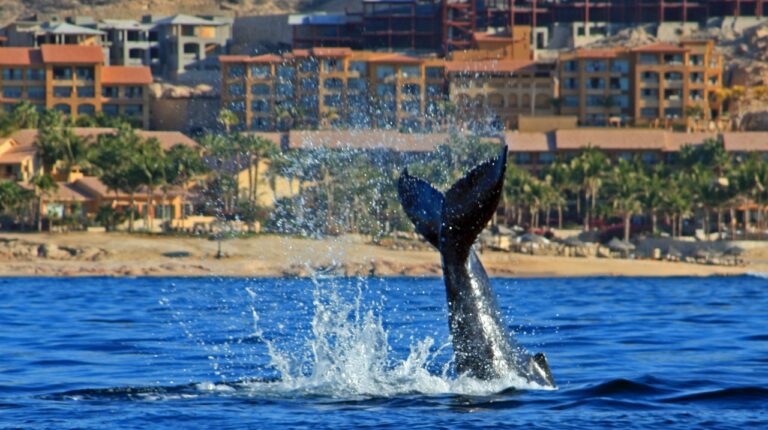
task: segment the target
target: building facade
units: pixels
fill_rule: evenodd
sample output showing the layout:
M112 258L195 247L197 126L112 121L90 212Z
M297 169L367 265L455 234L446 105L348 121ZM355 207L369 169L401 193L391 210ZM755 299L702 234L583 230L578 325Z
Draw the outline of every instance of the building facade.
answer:
M211 75L218 76L218 55L226 53L232 37L232 18L220 17L205 17L185 15L161 16L147 15L140 20L117 20L113 19L97 20L87 17L70 17L65 20L38 21L37 17L13 22L1 30L7 47L39 47L46 44L90 46L100 46L103 50L106 64L129 66L149 66L153 75L172 80L209 81Z
M222 105L240 116L243 128L255 130L285 129L294 127L311 128L349 127L364 128L432 129L439 125L447 96L444 60L417 57L391 53L379 53L367 51L353 51L347 48L315 48L310 50L297 50L283 56L267 55L254 57L240 56L222 56Z
M714 43L710 40L682 41L679 45L660 43L631 49L623 48L577 50L561 54L558 63L560 113L564 115L576 115L582 125L620 125L624 124L643 125L689 125L691 121L708 120L715 117L713 95L722 85L722 57L714 52Z
M447 75L449 86L450 101L457 111L457 118L464 120L466 128L495 129L513 129L518 127L520 116L530 116L551 115L555 114L553 101L558 96L553 63L538 63L531 61L452 61L446 62Z
M153 80L147 67L106 66L102 49L97 46L61 45L44 45L39 48L0 48L0 103L5 111L10 111L24 99L39 109L55 109L74 118L83 115L93 116L98 113L127 118L146 128L149 123L149 95L148 86Z

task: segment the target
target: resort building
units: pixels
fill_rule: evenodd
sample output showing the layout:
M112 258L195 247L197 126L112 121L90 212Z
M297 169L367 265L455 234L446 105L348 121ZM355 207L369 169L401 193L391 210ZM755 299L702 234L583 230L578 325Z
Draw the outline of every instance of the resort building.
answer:
M484 61L446 61L446 70L449 86L450 101L456 109L457 117L464 121L468 128L495 129L499 130L517 128L520 116L554 115L554 102L557 96L557 87L554 74L554 64L540 63L529 61L486 60Z
M295 126L307 128L348 126L355 128L367 128L432 129L440 123L446 97L445 62L439 59L415 57L400 54L363 51L353 51L348 48L314 48L310 50L297 50L283 56L267 55L254 57L240 56L222 56L222 106L239 115L242 128L260 130L286 129Z
M659 43L631 49L623 48L577 50L561 54L559 59L560 113L566 115L577 115L582 125L620 125L624 124L688 125L690 120L708 120L712 118L714 106L712 94L722 87L722 59L714 50L714 43L710 40L681 41L680 45Z
M99 46L104 51L104 65L149 66L153 75L172 80L193 81L209 81L211 74L218 77L218 55L226 53L232 37L232 18L222 17L200 17L180 14L172 16L145 16L140 20L95 20L89 17L70 17L65 20L55 18L49 21L38 21L36 17L16 21L3 28L2 33L6 40L5 46L16 47L40 47L47 44L62 45Z
M55 109L75 118L81 115L93 115L102 111L105 115L125 117L146 128L149 122L149 102L148 85L153 81L148 67L106 66L102 49L97 46L65 45L44 45L39 48L0 48L0 103L5 111L10 111L22 100L28 101L39 109Z
M117 190L111 190L96 177L84 175L77 166L68 172L59 171L55 165L53 174L56 179L57 188L44 197L42 213L49 217L60 218L65 215L93 217L101 207L106 205L116 208L129 206L131 198L130 194ZM0 140L0 180L12 180L26 187L30 178L39 173L42 166L34 145L39 131L32 128L18 131L9 137ZM191 204L183 190L173 187L167 190L155 190L151 200L147 189L142 189L133 196L138 212L143 215L148 210L150 218L166 221L178 220L184 215L192 212ZM165 151L178 144L195 148L199 145L184 134L177 132L163 132L136 130L137 135L143 139L156 139ZM91 143L95 143L100 135L116 133L114 128L72 128L73 133ZM149 206L150 199L154 205Z

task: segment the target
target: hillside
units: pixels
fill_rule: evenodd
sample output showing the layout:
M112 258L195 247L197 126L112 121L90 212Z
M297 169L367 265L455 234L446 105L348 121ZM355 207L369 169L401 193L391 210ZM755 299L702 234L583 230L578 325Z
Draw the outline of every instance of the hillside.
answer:
M292 12L320 8L325 2L309 0L0 0L0 24L6 24L18 18L37 13L43 17L54 15L62 16L77 15L92 16L96 18L136 18L148 14L164 15L177 13L223 15L260 15Z

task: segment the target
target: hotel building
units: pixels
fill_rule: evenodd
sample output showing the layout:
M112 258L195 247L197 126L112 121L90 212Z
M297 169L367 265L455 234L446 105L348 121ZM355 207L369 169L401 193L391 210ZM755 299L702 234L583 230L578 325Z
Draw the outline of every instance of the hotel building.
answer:
M99 46L63 45L44 45L39 48L0 48L0 104L4 110L10 111L23 100L27 100L39 109L55 109L74 118L83 115L93 115L100 112L112 116L121 116L132 120L146 129L149 123L149 96L148 85L153 81L148 67L105 66L105 57Z
M714 43L710 40L689 40L676 45L662 43L643 46L631 49L623 48L578 50L560 54L558 74L560 85L560 113L564 115L577 115L582 125L605 125L611 123L629 123L637 125L666 123L685 125L694 112L703 120L713 118L712 94L722 86L722 59L714 50Z

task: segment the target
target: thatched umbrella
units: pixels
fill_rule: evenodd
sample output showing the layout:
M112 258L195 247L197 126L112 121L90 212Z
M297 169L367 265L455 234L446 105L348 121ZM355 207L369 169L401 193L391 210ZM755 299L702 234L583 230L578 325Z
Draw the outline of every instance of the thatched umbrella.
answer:
M582 247L587 245L584 241L580 240L577 236L571 236L563 240L564 244L570 247Z
M667 254L667 259L674 260L679 260L683 258L683 253L673 246L671 246L667 249L666 256Z
M547 244L551 242L544 237L536 234L531 233L527 233L519 237L518 239L520 243Z
M633 251L637 248L631 243L627 241L621 240L617 238L613 238L607 245L608 249L614 252L620 252L622 255L627 256Z

